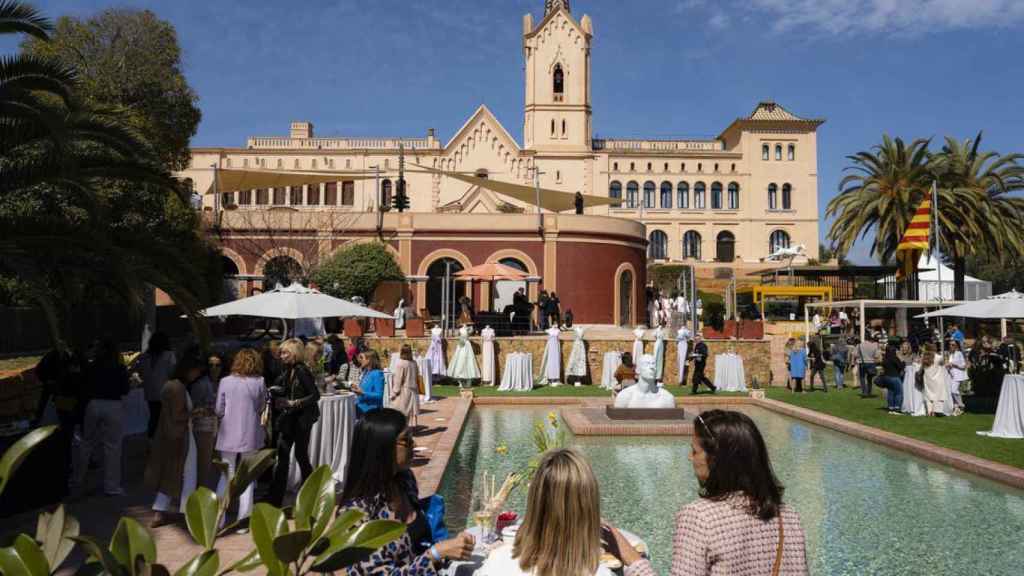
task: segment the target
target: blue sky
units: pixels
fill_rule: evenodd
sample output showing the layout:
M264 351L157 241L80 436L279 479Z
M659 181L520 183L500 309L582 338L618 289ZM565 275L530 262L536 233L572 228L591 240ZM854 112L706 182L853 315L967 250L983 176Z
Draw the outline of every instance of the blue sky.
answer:
M592 54L594 135L628 137L707 137L717 135L732 119L749 113L760 99L772 98L798 115L828 119L819 131L819 203L821 212L836 193L847 155L879 143L883 132L906 138L955 136L962 139L984 130L984 147L1002 152L1024 151L1024 35L1024 0L571 0L573 15L590 14L596 31ZM163 1L35 1L48 16L88 15L111 5L150 9L176 26L184 52L186 77L199 95L204 118L193 145L243 145L247 135L285 135L292 120L312 120L319 135L421 136L432 126L447 140L481 102L487 105L521 143L522 94L521 19L527 11L540 18L544 0L364 0L283 2L263 0ZM853 259L866 262L866 251L858 245ZM0 46L4 54L15 48L7 39Z

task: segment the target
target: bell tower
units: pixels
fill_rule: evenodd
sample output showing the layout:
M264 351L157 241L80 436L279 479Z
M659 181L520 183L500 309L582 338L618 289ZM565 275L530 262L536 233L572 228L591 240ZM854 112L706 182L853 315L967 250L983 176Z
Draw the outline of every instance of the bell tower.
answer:
M524 148L543 152L590 152L592 129L591 124L590 61L592 34L592 22L586 14L577 22L571 14L568 0L546 0L544 18L535 27L531 15L527 14L523 20L523 44L525 67L525 81Z

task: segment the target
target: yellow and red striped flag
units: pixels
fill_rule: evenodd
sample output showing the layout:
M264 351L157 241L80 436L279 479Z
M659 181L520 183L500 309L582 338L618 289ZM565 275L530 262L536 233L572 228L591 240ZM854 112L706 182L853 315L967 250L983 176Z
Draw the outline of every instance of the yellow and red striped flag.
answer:
M929 249L931 210L931 199L927 197L921 201L904 233L903 237L896 249L896 258L899 265L896 274L897 282L912 275L922 253Z

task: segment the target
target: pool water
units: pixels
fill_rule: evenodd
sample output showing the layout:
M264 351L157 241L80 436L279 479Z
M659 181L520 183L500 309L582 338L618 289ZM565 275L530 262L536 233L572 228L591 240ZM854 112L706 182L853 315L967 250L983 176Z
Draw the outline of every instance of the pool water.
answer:
M812 575L909 574L945 574L1024 575L1024 492L835 432L757 408L744 407L766 438L775 471L786 488L785 501L799 511L807 538L807 556ZM683 505L697 498L698 485L688 460L689 437L574 437L567 432L570 443L588 456L600 484L602 517L643 537L650 547L657 571L664 576L669 573L675 512ZM447 526L455 531L473 523L469 519L475 482L483 470L497 475L499 484L505 473L523 468L535 452L532 442L533 423L545 419L550 408L473 408L461 436L448 464L440 491L447 501ZM525 487L516 489L505 508L525 513ZM497 447L508 447L503 455Z

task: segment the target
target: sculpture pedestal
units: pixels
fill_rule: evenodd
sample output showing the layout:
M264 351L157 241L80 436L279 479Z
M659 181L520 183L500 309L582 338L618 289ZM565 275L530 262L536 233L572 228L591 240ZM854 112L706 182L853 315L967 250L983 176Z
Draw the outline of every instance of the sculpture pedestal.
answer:
M614 420L684 420L684 408L617 408L610 405L606 407L606 414L609 419Z

